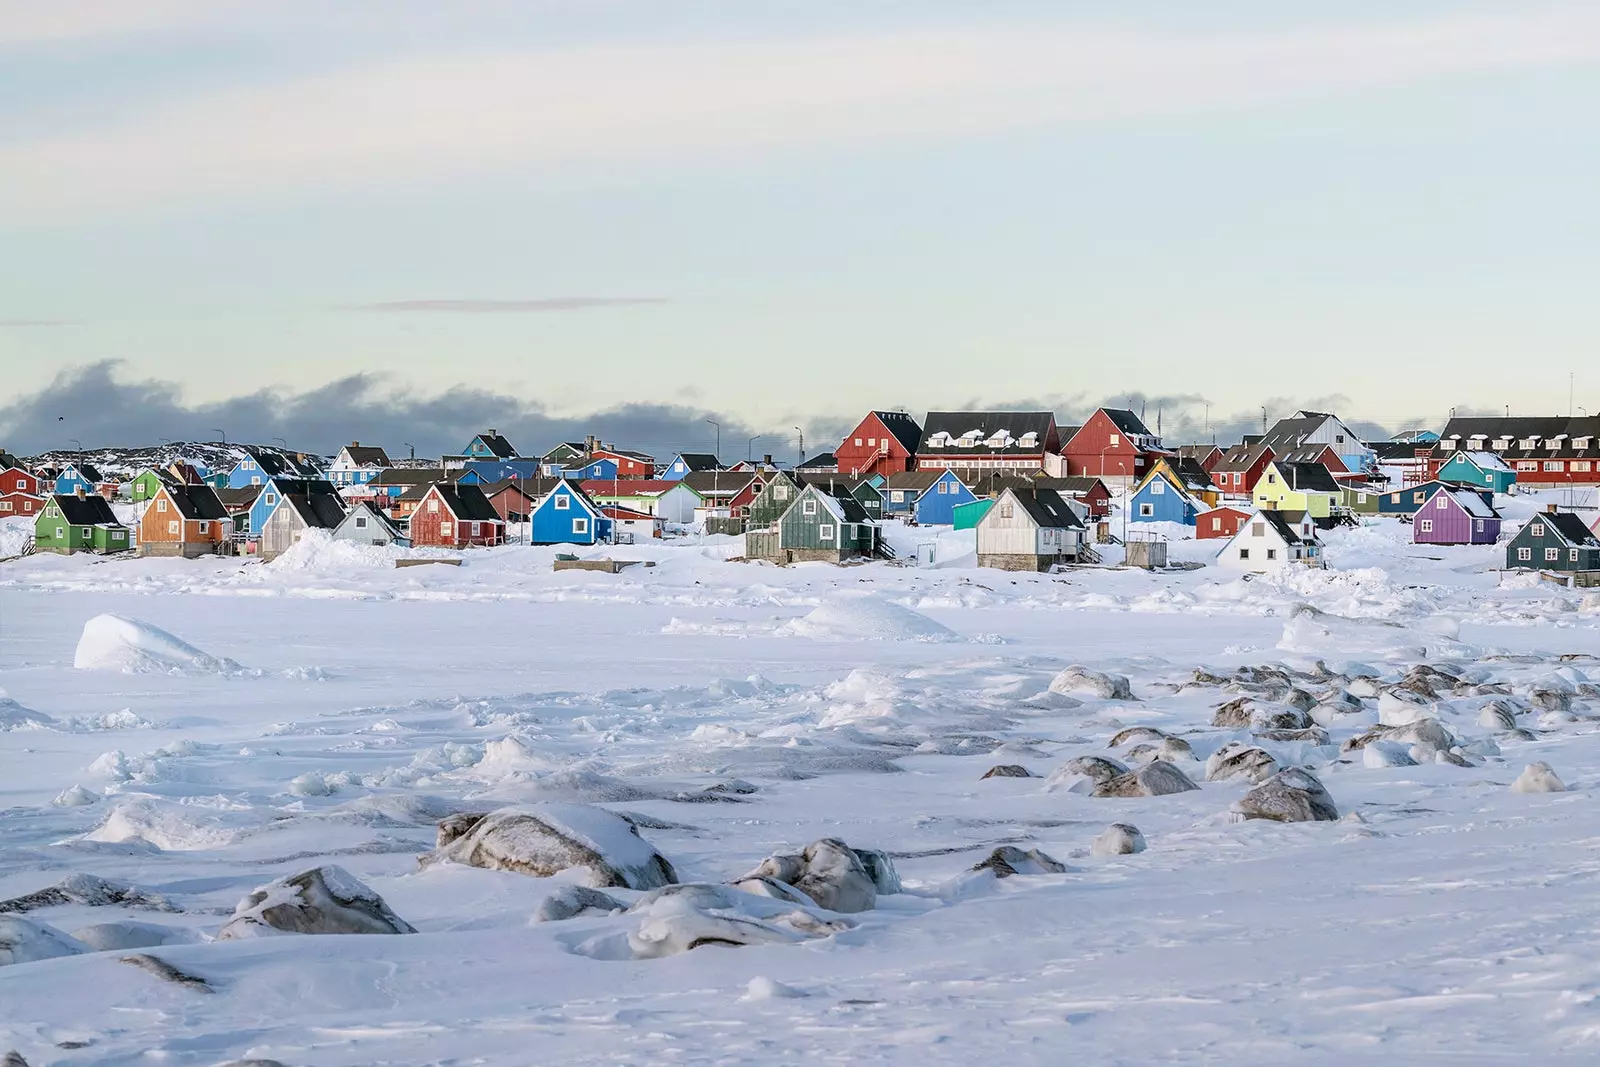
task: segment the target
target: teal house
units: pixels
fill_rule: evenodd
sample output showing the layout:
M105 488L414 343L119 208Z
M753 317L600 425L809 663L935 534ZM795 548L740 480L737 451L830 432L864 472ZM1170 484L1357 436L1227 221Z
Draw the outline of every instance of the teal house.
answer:
M1466 484L1478 488L1486 488L1497 494L1509 494L1517 480L1515 471L1496 454L1484 452L1459 451L1455 453L1450 460L1441 466L1437 474L1438 481Z

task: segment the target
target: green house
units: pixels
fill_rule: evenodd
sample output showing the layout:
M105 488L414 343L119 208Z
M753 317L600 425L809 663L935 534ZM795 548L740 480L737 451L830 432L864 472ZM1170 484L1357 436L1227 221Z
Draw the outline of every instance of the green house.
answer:
M1378 513L1381 493L1366 486L1345 485L1340 488L1340 505L1351 513L1365 515Z
M165 483L170 480L169 476L152 468L146 468L137 475L130 483L130 500L135 503L140 503L153 499Z
M1458 451L1440 467L1436 477L1439 481L1460 483L1488 489L1500 494L1509 494L1517 479L1516 472L1495 453L1464 451Z
M879 548L879 528L844 485L835 487L832 492L816 485L807 485L780 519L778 545L791 561L816 560L835 562L877 555Z
M775 470L767 482L751 501L746 510L746 525L748 529L759 530L770 528L777 524L799 495L802 488L789 473Z
M35 522L35 547L37 551L67 554L82 552L105 554L126 551L132 547L130 532L115 516L108 502L98 495L81 496L56 494L50 497Z
M1600 570L1600 538L1586 526L1579 516L1570 512L1547 511L1534 515L1511 540L1506 549L1508 569L1537 569L1562 572Z

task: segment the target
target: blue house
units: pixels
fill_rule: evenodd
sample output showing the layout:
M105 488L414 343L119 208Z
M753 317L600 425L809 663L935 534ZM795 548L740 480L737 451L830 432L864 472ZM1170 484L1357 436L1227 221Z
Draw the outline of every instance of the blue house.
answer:
M1495 493L1509 494L1517 480L1515 471L1496 454L1484 452L1458 451L1438 470L1438 480L1442 482L1453 482L1480 488L1486 488Z
M616 460L605 458L597 458L584 463L567 466L561 470L560 475L566 479L579 482L589 480L616 480L619 475L619 466Z
M70 496L95 496L102 478L97 469L86 463L72 463L63 468L55 479L53 493L57 495Z
M531 544L568 544L589 545L610 541L612 533L612 523L580 488L569 482L564 482L552 488L533 508L531 519Z
M337 489L331 482L323 479L293 478L281 475L269 477L246 514L246 533L259 534L265 527L266 522L285 494L295 494L309 497L322 494L337 495Z
M503 460L468 460L463 467L464 473L455 480L462 483L484 485L509 479L527 480L539 477L541 473L541 461L536 458L519 458Z
M1398 489L1383 492L1378 499L1378 513L1384 515L1410 516L1428 502L1434 494L1445 488L1461 488L1457 484L1437 479ZM1473 486L1485 502L1492 505L1493 491Z
M515 458L518 454L506 438L496 430L491 428L477 435L470 441L463 454L467 460L505 460Z
M1195 527L1199 512L1207 509L1207 505L1191 493L1165 461L1158 461L1151 468L1129 497L1127 518L1129 522L1166 522Z
M977 499L976 495L953 471L948 469L939 473L933 483L920 493L916 500L914 510L915 522L925 525L954 525L954 509L957 505L970 502Z
M242 488L257 485L265 485L269 479L279 476L299 478L322 478L322 472L307 464L300 464L282 454L249 450L228 473L227 488Z
M678 481L688 474L700 471L713 471L722 469L716 455L705 453L679 453L660 476L661 480Z

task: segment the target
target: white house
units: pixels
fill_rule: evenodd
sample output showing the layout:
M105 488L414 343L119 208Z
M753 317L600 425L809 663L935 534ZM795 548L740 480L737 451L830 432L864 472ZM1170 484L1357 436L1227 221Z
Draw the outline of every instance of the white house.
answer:
M975 527L978 566L1009 570L1047 571L1053 564L1081 559L1087 526L1082 506L1051 489L1026 489L1006 488Z
M381 472L392 468L393 464L382 447L362 445L358 442L353 442L341 449L327 470L327 480L340 487L363 486L376 479Z
M1315 522L1306 513L1269 510L1256 510L1243 524L1217 556L1216 561L1220 568L1245 572L1262 573L1295 563L1316 566L1321 566L1321 543L1317 536Z

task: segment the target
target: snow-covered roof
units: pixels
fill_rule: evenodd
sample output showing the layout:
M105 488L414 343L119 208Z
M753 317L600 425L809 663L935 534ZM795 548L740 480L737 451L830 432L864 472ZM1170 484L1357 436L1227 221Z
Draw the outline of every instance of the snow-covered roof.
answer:
M1495 470L1508 472L1513 469L1498 455L1490 452L1476 451L1466 451L1457 453L1485 471Z
M1477 518L1499 518L1498 514L1493 507L1486 503L1480 494L1470 489L1457 489L1448 487L1441 490L1454 500L1470 515Z

